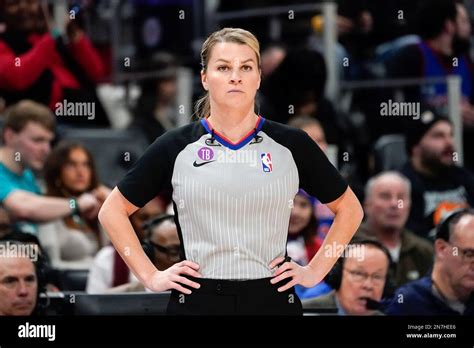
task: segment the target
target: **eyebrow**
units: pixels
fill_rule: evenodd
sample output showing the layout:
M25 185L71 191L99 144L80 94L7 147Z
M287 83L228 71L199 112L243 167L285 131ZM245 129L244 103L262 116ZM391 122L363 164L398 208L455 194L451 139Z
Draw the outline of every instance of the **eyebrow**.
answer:
M216 62L221 61L222 61L226 63L230 63L230 61L220 58L221 59L217 59ZM253 62L255 61L251 58L248 59L243 61L242 64L245 63L249 62L249 61Z

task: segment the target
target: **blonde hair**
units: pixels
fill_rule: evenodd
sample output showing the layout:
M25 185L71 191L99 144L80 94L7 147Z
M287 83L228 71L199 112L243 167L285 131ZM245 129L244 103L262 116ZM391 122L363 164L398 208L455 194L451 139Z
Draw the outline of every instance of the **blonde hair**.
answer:
M212 49L218 43L235 43L248 46L255 52L257 59L257 64L260 71L260 64L261 60L260 55L260 45L258 39L250 32L246 30L238 28L224 28L212 33L203 44L201 52L201 63L202 71L205 72L208 64ZM204 118L210 114L210 105L209 94L207 91L206 94L197 101L194 108L195 114L199 119Z

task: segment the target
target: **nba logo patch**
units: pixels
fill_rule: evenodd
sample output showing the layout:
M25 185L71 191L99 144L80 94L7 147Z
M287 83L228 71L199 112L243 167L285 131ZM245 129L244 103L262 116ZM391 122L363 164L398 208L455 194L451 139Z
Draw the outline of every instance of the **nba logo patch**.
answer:
M261 155L261 159L264 173L265 172L272 172L272 161L270 153L262 153Z

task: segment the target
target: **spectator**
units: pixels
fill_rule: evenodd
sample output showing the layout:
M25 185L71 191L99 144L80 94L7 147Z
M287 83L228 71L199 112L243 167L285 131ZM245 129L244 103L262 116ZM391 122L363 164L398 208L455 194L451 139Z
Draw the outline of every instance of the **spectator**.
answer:
M105 235L101 232L97 216L90 219L77 213L73 215L54 220L39 226L39 237L42 244L49 256L53 267L59 269L70 268L88 269L92 263L93 258L104 242ZM51 197L76 198L87 192L93 192L99 200L100 205L104 201L110 190L104 186L99 184L93 157L87 148L78 143L62 142L51 153L46 162L45 169L46 195Z
M108 120L95 93L95 84L103 78L104 69L98 54L80 26L78 18L68 20L65 29L67 34L68 44L63 43L62 38L55 39L49 31L49 17L46 6L41 6L40 0L0 0L0 17L4 16L6 25L6 31L0 35L0 90L9 105L16 103L21 99L28 98L48 106L54 111L61 104L65 102L85 102L94 103L95 111L93 124L98 125L110 125ZM60 120L70 123L90 125L91 121L86 117L65 117Z
M317 222L313 210L315 199L307 194L304 190L300 189L294 199L294 204L291 212L288 231L287 252L292 259L294 261L304 266L311 260L318 250L321 244L317 242L316 233L317 235Z
M435 244L435 259L432 272L423 278L405 285L398 290L385 312L390 315L424 315L428 316L439 315L457 315L474 316L474 211L465 209L453 213L438 227Z
M42 170L47 156L50 151L50 143L54 136L54 117L49 109L32 101L22 101L9 109L2 133L4 146L0 147L0 202L13 217L16 229L31 233L37 233L36 222L55 220L79 212L91 218L96 217L99 207L99 202L93 194L84 194L77 198L72 207L69 199L52 197L43 197L37 184L33 172Z
M159 77L148 77L141 81L141 94L137 101L137 105L134 114L134 118L130 126L132 128L139 128L147 137L149 143L152 143L155 139L166 131L177 126L178 107L176 104L177 84L176 75L177 75L175 58L170 54L162 52L154 55L146 65L141 67L141 70L149 71L151 73L158 73Z
M432 268L433 258L433 247L429 242L409 231L405 226L411 206L410 196L411 184L405 177L396 172L383 172L370 179L367 183L364 206L366 220L359 229L356 236L367 238L375 238L389 250L392 259L391 272L395 284L399 286L409 281L415 280L425 275Z
M326 154L328 145L326 141L324 130L318 120L307 116L296 116L289 121L288 125L297 128L304 130L319 146ZM334 214L328 207L317 200L315 200L314 207L314 213L318 222L317 233L317 242L321 245L328 232L331 225L334 219Z
M446 118L432 111L424 111L418 120L411 119L406 141L409 160L400 171L410 180L412 186L411 199L412 206L406 227L420 236L433 239L434 235L434 228L444 213L459 207L474 204L474 178L472 173L465 169L455 165L456 155L453 140L453 128L451 122Z
M296 116L290 120L287 125L304 130L319 146L325 153L328 146L325 135L324 130L319 121L315 119L308 116Z
M466 150L473 147L474 121L474 91L472 83L474 77L471 65L471 61L467 54L466 48L466 41L469 36L470 28L466 23L466 11L463 5L452 0L423 0L420 5L417 21L422 41L418 44L406 46L387 63L387 71L393 77L409 77L430 78L457 75L461 78L461 111L464 128L464 146ZM446 82L424 86L420 88L412 87L405 89L405 100L412 102L417 102L421 101L447 115L448 98ZM469 169L474 170L474 157L466 156L466 165Z
M0 244L5 253L0 259L0 316L28 316L32 314L36 306L38 293L38 281L33 261L29 257L23 256L13 256L17 251L18 244L13 244L2 241Z
M165 213L165 207L161 204L161 200L157 197L149 202L143 207L139 209L133 214L130 216L131 224L139 239L142 240L145 238L146 231L144 230L144 226L146 222L155 217L161 214Z
M160 270L164 270L170 267L174 264L183 260L183 253L180 247L180 243L173 215L164 214L150 220L144 225L148 235L142 243L143 248L150 259L156 266ZM111 289L106 292L115 292L145 291L145 287L138 280L134 280L127 284L121 285Z
M142 243L146 254L159 270L164 270L176 263L180 261L183 256L181 252L177 229L172 215L161 215L152 219L145 224L146 237ZM131 272L128 272L129 280L128 284L114 284L114 277L116 277L114 266L114 249L111 245L103 248L97 255L95 259L89 275L86 292L91 293L116 292L131 291L142 291L146 289L143 286ZM115 288L116 285L121 287Z
M337 310L338 315L383 315L377 309L383 296L386 285L388 272L391 261L389 252L383 245L374 240L362 240L358 241L354 240L344 251L345 255L340 258L332 270L326 277L326 281L334 290L327 294L316 298L302 301L303 308L308 309L333 309Z

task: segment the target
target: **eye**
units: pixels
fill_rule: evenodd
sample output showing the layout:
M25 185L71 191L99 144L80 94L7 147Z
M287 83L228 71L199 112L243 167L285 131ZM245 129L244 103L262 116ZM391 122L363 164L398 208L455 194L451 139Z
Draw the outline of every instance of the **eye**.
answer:
M228 67L226 66L220 66L216 69L219 71L227 71L228 69Z
M249 65L244 65L242 68L243 71L251 71L252 69L253 68Z

